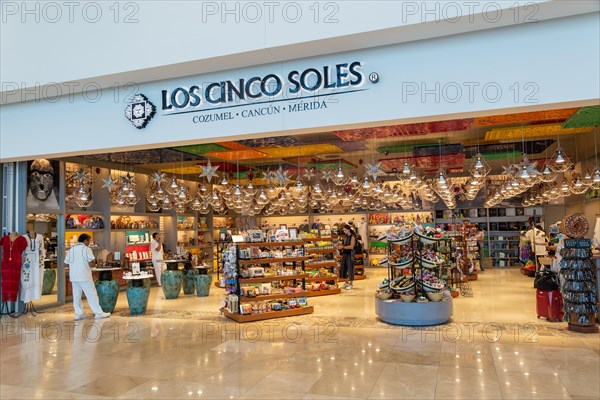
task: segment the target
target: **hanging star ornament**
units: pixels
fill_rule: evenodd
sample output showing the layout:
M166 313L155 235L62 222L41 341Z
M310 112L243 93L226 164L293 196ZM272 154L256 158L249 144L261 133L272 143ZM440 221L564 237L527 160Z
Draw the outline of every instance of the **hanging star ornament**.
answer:
M263 171L263 176L265 180L266 180L268 185L271 185L271 181L274 177L273 174L273 172L268 169L265 171Z
M216 173L217 169L221 166L216 165L218 166L213 167L210 161L211 160L209 160L206 166L202 166L203 171L200 175L200 177L205 177L209 183L211 182L212 178L217 177L218 177L218 174Z
M115 184L117 184L116 180L114 180L112 176L109 176L108 179L102 179L104 183L102 186L102 188L106 188L110 191L112 191L117 185Z
M377 161L379 162L367 163L365 165L366 174L371 176L373 179L373 181L376 181L377 177L381 175L384 175L386 173L381 169L382 165L382 162Z
M152 180L159 185L164 181L165 173L159 171L152 174Z
M289 182L291 181L291 177L290 179L288 170L284 171L281 166L280 166L278 170L275 173L275 179L279 182L280 186L284 186Z
M130 185L134 183L135 183L134 178L129 172L124 176L121 176L120 178L123 184L127 184Z
M315 177L315 170L312 166L311 168L306 168L305 173L304 171L303 177L307 180L312 180L313 177Z
M334 176L334 171L332 170L323 170L325 171L321 171L322 176L321 178L327 182L333 180Z
M87 172L81 167L75 174L74 180L75 179L83 183L84 182L88 181L89 177Z

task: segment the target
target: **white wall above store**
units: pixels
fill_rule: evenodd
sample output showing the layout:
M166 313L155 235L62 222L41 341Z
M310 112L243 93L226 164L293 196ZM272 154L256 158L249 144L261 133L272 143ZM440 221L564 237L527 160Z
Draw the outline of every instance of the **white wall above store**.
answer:
M595 12L600 8L597 1L543 1L489 2L340 1L332 2L216 2L165 1L127 2L2 2L1 50L0 67L2 74L2 104L55 96L57 82L64 93L78 93L84 88L103 88L231 69L313 56L401 43ZM23 57L23 49L36 58ZM62 86L61 82L78 82ZM22 88L35 88L24 93Z

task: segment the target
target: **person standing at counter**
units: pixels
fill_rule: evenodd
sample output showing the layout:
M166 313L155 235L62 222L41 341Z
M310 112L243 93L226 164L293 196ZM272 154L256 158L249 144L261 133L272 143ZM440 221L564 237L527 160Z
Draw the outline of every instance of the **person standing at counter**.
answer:
M152 234L151 248L152 256L152 261L158 285L161 286L161 277L162 271L166 270L166 264L163 262L164 258L164 253L162 240L162 236L158 231Z
M73 289L73 301L75 312L75 321L80 320L85 318L82 300L82 292L85 293L89 305L95 315L96 319L108 318L111 314L103 311L100 305L96 289L93 281L90 263L96 262L92 251L89 247L91 237L84 233L79 236L77 244L70 248L65 257L65 264L69 264L69 274Z

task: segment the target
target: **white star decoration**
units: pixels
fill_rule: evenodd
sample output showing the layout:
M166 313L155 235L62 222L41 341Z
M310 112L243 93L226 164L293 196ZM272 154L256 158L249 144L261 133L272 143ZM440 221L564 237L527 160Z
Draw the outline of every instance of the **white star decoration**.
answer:
M325 171L321 171L322 177L322 179L328 182L334 179L334 171L332 170L323 170Z
M122 182L122 183L130 185L136 182L133 176L128 172L125 176L121 176L120 178Z
M306 169L303 175L306 180L311 180L315 175L315 169L311 167Z
M114 180L112 176L108 176L110 177L107 179L102 179L104 183L102 186L102 188L106 188L110 191L114 188L116 187L116 180Z
M275 179L279 182L280 186L284 186L291 180L289 176L289 172L287 170L283 171L282 167L280 166L278 170L275 173Z
M203 171L200 175L200 177L206 177L207 181L210 183L213 177L217 177L219 175L216 173L217 169L221 166L217 166L213 167L211 164L210 160L209 160L206 166L202 166Z
M372 163L366 163L365 166L366 174L371 176L373 179L373 181L376 181L377 177L381 175L384 175L386 173L381 169L382 165L382 162L374 162Z
M165 173L159 171L152 174L152 180L159 185L164 181Z
M267 181L268 185L270 185L273 178L273 172L267 169L266 171L263 171L263 175L265 180Z
M75 175L74 179L75 179L83 183L89 179L88 174L83 168L80 168L78 172L75 173Z

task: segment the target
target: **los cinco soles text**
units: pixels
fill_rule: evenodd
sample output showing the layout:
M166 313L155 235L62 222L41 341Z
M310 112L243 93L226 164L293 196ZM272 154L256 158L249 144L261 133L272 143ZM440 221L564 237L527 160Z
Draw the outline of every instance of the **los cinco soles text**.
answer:
M195 84L188 88L178 87L172 90L162 90L162 110L168 113L178 110L210 104L223 106L232 103L248 102L273 101L275 97L281 96L285 99L296 99L306 94L310 96L319 90L344 88L360 86L364 80L361 62L356 61L349 64L344 63L318 68L308 68L302 71L294 70L289 72L284 78L277 74L268 74L262 77L258 76L202 84Z

